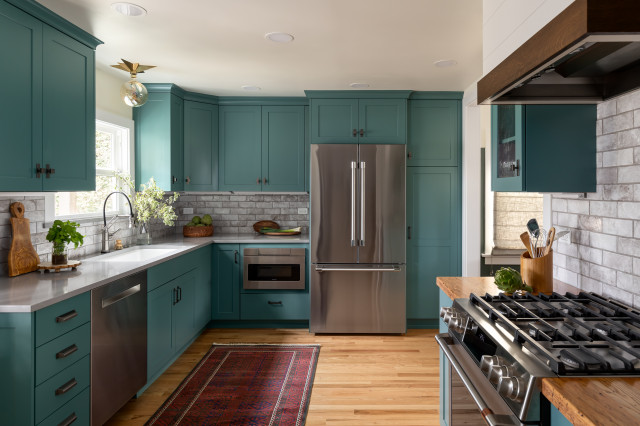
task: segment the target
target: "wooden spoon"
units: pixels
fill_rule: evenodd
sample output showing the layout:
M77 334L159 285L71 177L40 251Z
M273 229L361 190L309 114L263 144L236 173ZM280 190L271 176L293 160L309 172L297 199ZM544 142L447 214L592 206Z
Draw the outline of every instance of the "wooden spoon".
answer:
M548 255L550 251L555 238L555 231L556 233L555 227L551 227L549 231L546 243L546 246L543 254L544 256Z
M534 257L532 252L531 250L530 237L528 232L523 232L520 236L520 238L527 250L527 251L532 259Z

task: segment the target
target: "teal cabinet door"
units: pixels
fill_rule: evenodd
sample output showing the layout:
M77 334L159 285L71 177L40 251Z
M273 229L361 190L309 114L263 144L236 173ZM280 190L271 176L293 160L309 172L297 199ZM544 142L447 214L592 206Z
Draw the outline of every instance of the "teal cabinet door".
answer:
M311 99L311 143L357 143L358 139L358 99Z
M197 276L195 286L195 326L198 331L206 326L211 319L211 288L212 290L211 271L212 248L210 245L196 250L198 268L196 270Z
M553 426L570 426L573 424L553 405L551 405L550 420L550 425Z
M236 320L240 319L240 304L239 300L240 292L240 253L238 244L215 244L213 250L213 254L212 271L213 275L212 286L212 320Z
M523 175L526 167L524 153L524 110L522 105L493 105L491 112L491 127L492 142L491 146L492 170L492 191L508 192L525 191Z
M360 99L358 102L359 113L358 128L359 143L383 144L405 144L407 137L407 103L406 99Z
M176 297L172 280L170 282L152 291L148 292L147 299L147 380L150 381L172 358L174 350L172 327L172 310Z
M457 166L459 153L461 146L461 103L457 100L410 100L409 105L409 128L407 146L407 166Z
M43 32L43 161L45 168L49 165L52 171L43 181L43 190L48 191L66 190L71 191L95 191L95 68L94 50L52 28L45 26Z
M458 167L409 167L407 173L407 319L435 319L439 317L439 300L436 276L454 276L460 274L460 212Z
M263 191L304 191L305 185L305 115L303 106L262 106L262 155Z
M173 306L172 321L175 350L179 350L183 347L197 334L198 330L195 323L195 283L197 275L195 269L183 275L174 281L174 286L176 290L177 301Z
M4 153L0 158L0 191L40 191L42 187L42 177L36 177L36 165L40 164L43 168L42 158L42 23L29 15L4 2L0 2L0 41L0 57L4 58L0 63L0 129L0 144Z
M184 190L189 191L216 191L218 187L218 106L200 102L190 101L184 101L184 171L185 177Z
M305 158L304 162L305 166L305 191L310 192L310 169L311 133L310 112L310 108L307 106L304 107L305 119Z
M261 140L262 134L261 126L262 120L260 106L221 106L219 112L219 190L224 191L236 190L241 191L261 191L263 175L261 170L262 154Z
M172 93L170 88L163 87L157 88L148 83L149 99L144 105L133 109L133 116L136 136L135 145L135 180L137 186L147 182L153 177L159 187L166 191L179 191L184 189L183 166L183 107L184 103L183 99Z

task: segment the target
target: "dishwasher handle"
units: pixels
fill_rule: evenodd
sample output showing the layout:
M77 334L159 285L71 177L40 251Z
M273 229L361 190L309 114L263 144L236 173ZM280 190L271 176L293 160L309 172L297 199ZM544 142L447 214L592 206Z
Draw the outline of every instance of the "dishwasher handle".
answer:
M138 284L125 290L113 296L102 299L101 304L103 309L118 302L131 296L141 291L141 284Z
M476 388L462 366L457 360L455 356L449 347L449 342L452 338L447 334L439 334L434 337L436 341L444 353L447 359L455 370L473 399L486 423L490 426L517 425L521 425L520 421L515 424L509 416L500 415L493 412L480 393Z

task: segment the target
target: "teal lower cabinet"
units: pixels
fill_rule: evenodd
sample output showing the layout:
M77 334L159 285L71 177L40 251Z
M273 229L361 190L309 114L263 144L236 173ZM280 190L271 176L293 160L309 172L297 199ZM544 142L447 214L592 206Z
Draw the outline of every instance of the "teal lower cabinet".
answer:
M209 292L204 287L210 287L210 247L205 247L170 260L148 269L147 278L147 386L160 375L188 346L208 323L211 317Z
M551 407L550 412L550 426L571 426L572 424L554 405L550 404Z
M241 319L246 320L269 320L273 321L284 320L309 320L309 296L308 292L302 292L300 293L265 293L241 294Z
M215 244L213 248L213 259L212 266L213 270L212 289L212 309L211 318L214 320L240 320L240 248L239 244Z
M61 424L63 420L78 417L78 424L89 424L90 396L90 291L33 313L0 313L0 359L3 365L0 374L0 425L10 425Z
M450 392L451 387L450 378L450 369L451 367L442 350L440 350L439 361L440 359L440 373L439 377L440 381L440 424L444 426L452 426L449 416L450 416L451 397ZM453 302L442 290L439 290L439 307L450 307ZM447 326L440 318L439 323L439 333L447 333Z
M436 284L436 276L456 276L461 274L460 255L461 247L460 242L461 232L459 168L455 167L407 167L407 316L410 327L436 327L438 316L438 288Z

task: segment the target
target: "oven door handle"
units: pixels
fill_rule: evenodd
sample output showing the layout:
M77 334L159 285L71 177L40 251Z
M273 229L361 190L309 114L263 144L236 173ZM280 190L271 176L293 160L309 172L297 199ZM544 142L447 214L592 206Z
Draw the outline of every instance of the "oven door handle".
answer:
M496 416L473 384L471 380L465 372L462 366L457 360L455 356L449 347L449 342L452 338L447 334L439 334L435 336L436 341L455 370L463 382L465 387L469 392L480 411L485 421L490 426L515 425L521 425L521 422L513 423L511 417L507 420L502 415Z

